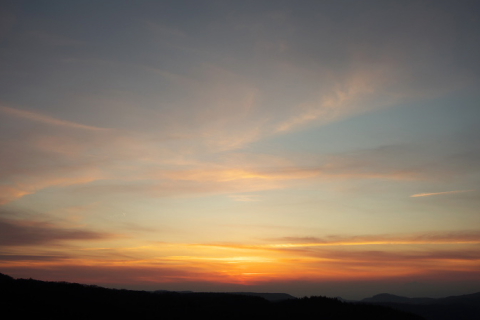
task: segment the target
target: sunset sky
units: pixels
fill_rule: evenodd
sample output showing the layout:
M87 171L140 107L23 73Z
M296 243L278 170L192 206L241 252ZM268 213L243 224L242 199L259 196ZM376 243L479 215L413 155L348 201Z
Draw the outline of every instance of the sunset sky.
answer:
M0 272L16 277L95 284L108 287L153 290L286 292L296 296L322 295L356 299L383 292L402 295L435 297L480 292L480 2L455 0L301 1L232 1L224 0L120 1L94 0L72 1L0 1Z

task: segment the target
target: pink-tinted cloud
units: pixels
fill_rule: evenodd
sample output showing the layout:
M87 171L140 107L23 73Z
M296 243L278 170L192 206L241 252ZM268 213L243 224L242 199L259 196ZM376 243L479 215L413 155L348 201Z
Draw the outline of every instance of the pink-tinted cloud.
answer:
M441 195L450 194L454 194L467 192L476 191L474 190L456 190L454 191L437 192L433 193L421 193L412 195L409 197L423 197Z
M9 115L29 120L46 124L50 125L66 127L78 129L88 130L95 131L103 131L109 129L91 126L69 121L59 119L49 116L45 115L35 112L17 109L6 106L0 106L0 111Z

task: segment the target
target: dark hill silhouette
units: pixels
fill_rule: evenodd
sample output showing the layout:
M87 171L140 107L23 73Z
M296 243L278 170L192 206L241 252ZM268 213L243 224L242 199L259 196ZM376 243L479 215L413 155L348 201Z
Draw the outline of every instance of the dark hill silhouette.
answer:
M165 292L156 293L143 291L109 289L96 286L62 282L48 282L30 279L16 279L0 274L0 317L7 319L103 319L136 319L262 319L327 319L412 320L424 319L419 316L396 310L389 307L361 304L361 305L343 302L337 299L322 297L313 297L272 302L258 296L233 293L187 293Z
M14 281L14 278L10 276L0 273L0 285L4 283L9 283Z
M296 299L296 297L290 295L285 293L266 293L246 292L223 292L226 294L233 294L240 295L255 296L263 298L269 301L275 302L276 301L281 301L291 299ZM192 291L175 291L161 290L157 290L153 292L156 293L165 293L169 292L184 293L195 293Z
M438 302L442 304L461 304L475 306L479 307L480 305L480 292L476 293L457 296L452 296L440 299L438 299L439 301Z
M378 294L370 298L366 298L360 301L365 302L373 302L371 303L380 302L403 303L416 304L423 304L432 303L437 299L431 298L411 298L385 293L381 293L383 294Z
M480 292L478 293L456 296L452 296L444 298L410 298L387 294L381 294L361 300L361 303L365 303L392 307L396 309L413 313L420 315L429 320L476 320L480 319Z
M269 301L275 302L276 301L282 301L292 299L296 299L296 297L294 297L288 294L284 293L265 293L245 292L231 292L234 294L242 295L255 296L263 298Z

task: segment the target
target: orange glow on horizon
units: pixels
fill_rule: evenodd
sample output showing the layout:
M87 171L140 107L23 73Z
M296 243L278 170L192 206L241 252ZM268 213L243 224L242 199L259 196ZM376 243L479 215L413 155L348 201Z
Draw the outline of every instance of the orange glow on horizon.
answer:
M115 283L119 281L115 274L126 275L125 283L167 283L200 282L251 285L264 283L298 281L353 281L391 279L417 276L436 277L439 272L462 272L477 276L480 268L480 257L460 256L450 256L440 250L438 255L422 256L421 251L408 253L401 250L396 253L389 250L389 256L378 255L381 251L362 250L358 251L347 251L329 250L328 246L336 247L340 244L334 242L330 244L307 243L291 244L242 245L176 244L172 243L119 248L83 248L76 252L77 257L61 258L43 261L28 260L20 261L1 261L0 266L5 270L13 269L22 270L65 270L65 274L79 272L79 274L92 272L94 275L86 281L102 283ZM352 245L356 250L362 246L374 244L391 245L391 241L370 241L366 242L345 242L340 245L346 247ZM432 244L432 242L397 241L397 244L419 245L423 243ZM98 274L112 274L112 280L107 280L103 275L99 278ZM130 258L120 258L118 254L129 252ZM297 249L305 246L306 251ZM183 255L173 254L182 251ZM465 242L469 244L479 242Z

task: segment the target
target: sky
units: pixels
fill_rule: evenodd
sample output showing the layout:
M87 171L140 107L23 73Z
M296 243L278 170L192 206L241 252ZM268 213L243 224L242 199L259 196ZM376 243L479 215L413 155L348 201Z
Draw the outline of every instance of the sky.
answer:
M347 1L230 1L226 0L124 1L90 0L78 1L0 1L0 271L13 277L94 284L106 287L151 290L286 292L296 296L320 295L359 299L383 292L414 297L439 297L480 291L480 65L480 4L476 1L409 0Z

